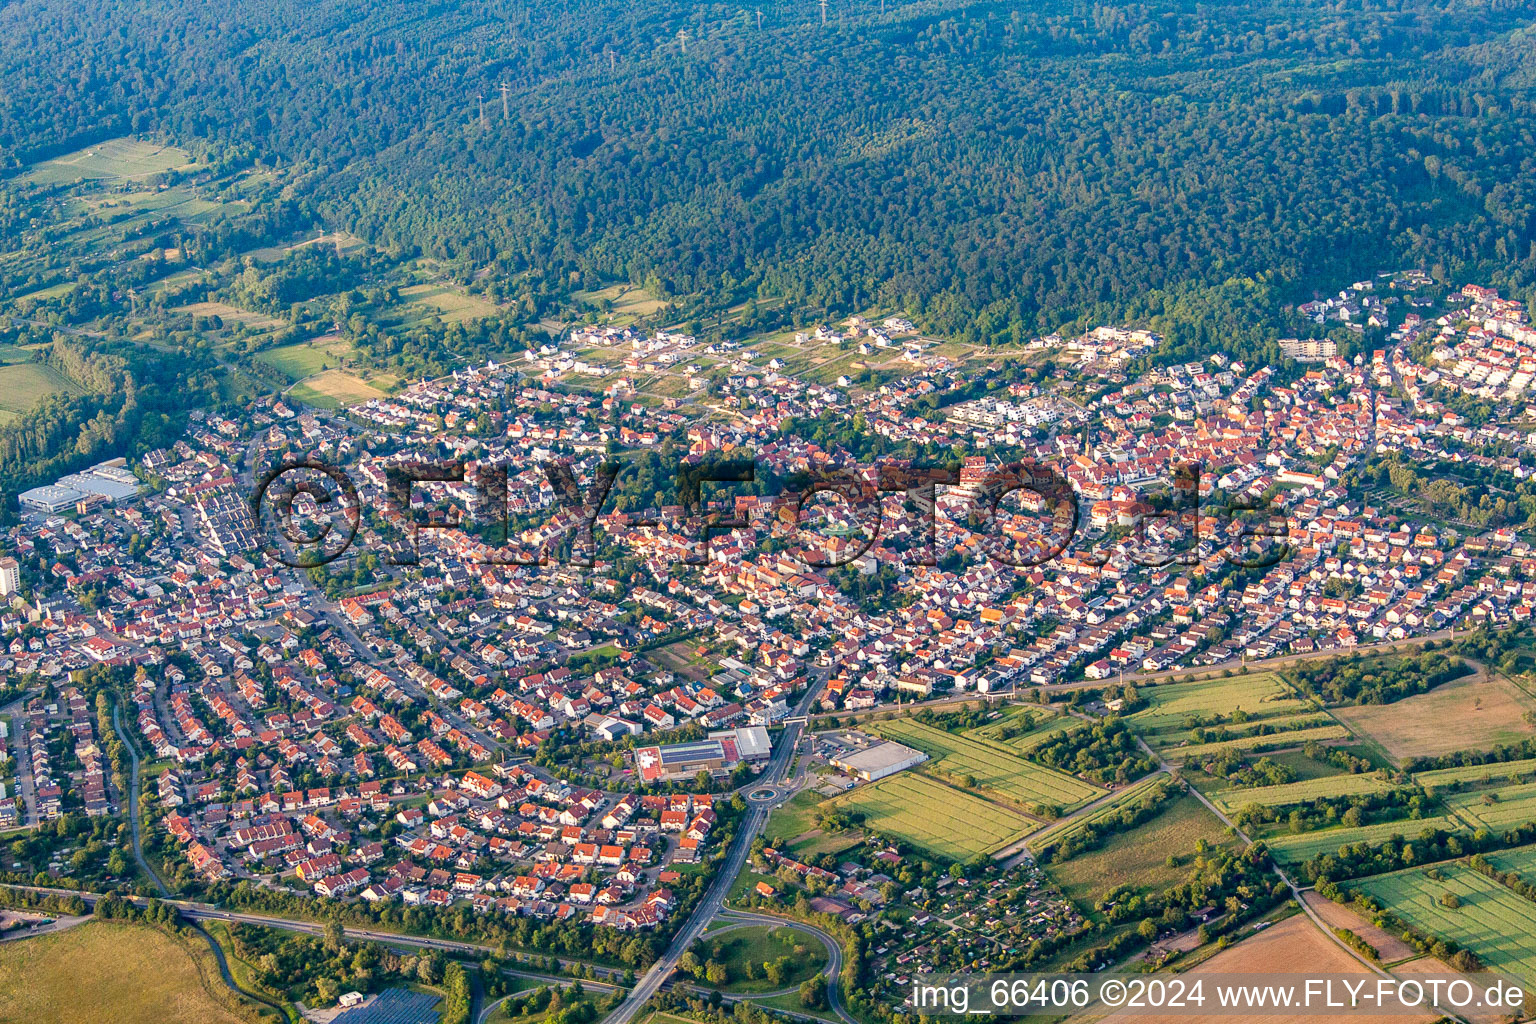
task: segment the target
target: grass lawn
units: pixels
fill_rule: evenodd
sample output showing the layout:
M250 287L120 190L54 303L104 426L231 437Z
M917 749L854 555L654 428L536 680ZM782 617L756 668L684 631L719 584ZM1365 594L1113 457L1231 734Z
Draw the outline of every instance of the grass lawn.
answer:
M1434 756L1464 749L1486 749L1536 736L1536 725L1526 721L1523 715L1536 708L1536 700L1500 676L1481 677L1474 675L1447 682L1427 693L1411 696L1390 704L1335 708L1334 714L1358 732L1371 738L1399 763L1414 756Z
M827 833L821 830L812 830L788 845L786 850L797 859L804 861L815 859L827 853L839 854L859 844L862 840L862 835L856 831L850 830Z
M834 1024L839 1024L840 1020L830 1009L816 1010L808 1009L802 1005L797 992L783 995L750 999L752 1004L808 1016Z
M1124 807L1137 803L1147 792L1160 783L1168 781L1169 777L1166 773L1158 772L1117 792L1113 798L1096 807L1092 811L1058 823L1032 837L1027 845L1032 850L1038 852L1044 845L1058 842L1075 834L1096 821L1118 812Z
M692 949L701 961L713 960L726 966L729 977L721 990L735 992L771 992L794 986L824 970L826 966L825 949L815 937L786 926L752 925L713 933L702 937ZM777 983L764 975L764 964L782 957L790 961Z
M900 838L941 857L964 861L981 854L989 854L1039 826L1036 822L1016 812L930 778L905 771L835 798L841 808L864 815L866 826L878 832Z
M765 836L769 842L787 842L815 828L815 811L825 798L812 789L806 789L796 794L783 805L773 811L765 831Z
M265 350L257 354L255 358L277 369L296 382L325 371L341 367L352 353L351 345L333 334L320 338Z
M1083 853L1064 862L1049 865L1046 870L1060 885L1064 894L1084 909L1090 907L1096 897L1116 885L1128 884L1144 888L1162 887L1177 881L1186 874L1198 840L1205 840L1212 848L1237 842L1225 835L1225 826L1193 796L1186 794L1169 804L1163 813L1129 831L1116 835L1100 848ZM1180 866L1169 868L1165 862L1170 854L1180 859Z
M62 932L0 945L0 1022L7 1024L105 1024L240 1024L246 1019L226 1008L234 997L223 986L211 957L203 946L200 963L185 944L150 927L90 922ZM207 986L219 986L217 995Z
M46 395L63 391L79 391L78 386L53 368L42 364L27 362L0 366L0 410L20 416L28 412Z

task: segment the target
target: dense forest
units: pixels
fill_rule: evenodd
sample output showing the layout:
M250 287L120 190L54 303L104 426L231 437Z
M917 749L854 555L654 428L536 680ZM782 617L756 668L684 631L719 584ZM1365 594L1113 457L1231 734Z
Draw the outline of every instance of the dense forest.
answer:
M800 308L846 311L875 302L909 309L931 328L978 340L1009 341L1077 319L1139 318L1164 327L1176 347L1215 343L1238 325L1204 307L1266 308L1375 270L1410 263L1457 282L1472 277L1523 293L1536 280L1535 69L1528 6L1499 0L1099 3L834 0L822 25L814 4L622 3L617 0L469 0L457 4L370 0L49 3L23 0L0 9L0 163L12 166L125 132L155 133L299 175L290 193L309 215L355 231L386 250L417 251L492 270L491 296L519 303L603 279L631 279L664 297L705 295L717 308L752 297L784 297Z

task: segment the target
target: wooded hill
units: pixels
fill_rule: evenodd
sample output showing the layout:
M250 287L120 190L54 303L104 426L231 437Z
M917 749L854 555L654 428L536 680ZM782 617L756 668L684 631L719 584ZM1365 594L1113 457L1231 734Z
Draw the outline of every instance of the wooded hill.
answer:
M1525 4L1468 0L1251 3L896 2L833 0L825 27L811 3L754 6L609 0L431 3L402 0L273 0L260 4L115 0L63 5L24 0L0 11L0 158L12 164L126 132L162 132L303 172L293 193L329 221L381 244L494 266L493 298L624 277L669 295L705 293L719 307L760 293L845 312L877 302L905 305L934 329L977 340L1014 340L1076 318L1152 317L1196 287L1231 281L1273 303L1395 265L1418 264L1458 283L1470 277L1521 292L1536 278L1531 13Z

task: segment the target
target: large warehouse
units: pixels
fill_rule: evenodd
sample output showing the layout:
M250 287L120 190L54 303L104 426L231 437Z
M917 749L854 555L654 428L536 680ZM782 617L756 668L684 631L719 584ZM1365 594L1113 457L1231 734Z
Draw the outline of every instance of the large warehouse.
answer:
M926 761L929 756L920 751L896 742L887 741L875 744L869 747L849 752L830 759L832 765L858 778L868 781L875 781Z

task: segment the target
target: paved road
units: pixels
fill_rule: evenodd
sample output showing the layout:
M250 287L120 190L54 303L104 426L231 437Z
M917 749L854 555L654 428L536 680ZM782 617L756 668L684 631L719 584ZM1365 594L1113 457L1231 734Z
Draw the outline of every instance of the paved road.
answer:
M65 915L52 920L47 924L18 927L0 934L0 943L16 941L65 930L90 920L88 916L69 916Z
M679 960L721 911L732 884L747 860L753 840L763 831L769 816L769 806L751 802L737 829L736 835L705 896L675 936L662 957L649 969L622 1003L605 1018L604 1024L628 1024L642 1007L657 993L676 967ZM767 769L755 780L754 786L776 785L791 762L805 726L803 721L791 721L785 728ZM795 717L803 716L812 705L820 690L820 683L809 687L795 710Z
M22 710L27 699L23 696L0 709L0 715L10 715L9 739L0 744L0 749L9 744L15 759L17 786L23 799L23 824L28 827L34 827L38 824L39 818L30 758L23 746Z
M842 1000L840 978L842 967L842 954L840 944L834 936L816 926L771 915L727 909L721 913L719 920L729 922L738 922L743 925L765 925L791 928L812 934L821 942L828 956L826 973L828 988L828 998L830 1007L845 1024L859 1024L845 1009ZM718 929L715 935L729 929Z

